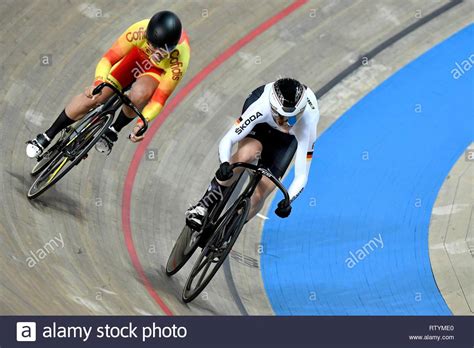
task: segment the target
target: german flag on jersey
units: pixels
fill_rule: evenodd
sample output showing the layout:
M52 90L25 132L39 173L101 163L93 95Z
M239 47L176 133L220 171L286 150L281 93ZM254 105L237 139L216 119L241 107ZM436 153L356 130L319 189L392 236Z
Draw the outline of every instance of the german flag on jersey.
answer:
M308 160L311 160L313 156L313 151L310 151L308 152L307 153L306 159Z
M235 125L239 125L242 121L243 120L242 117L240 117L235 121Z

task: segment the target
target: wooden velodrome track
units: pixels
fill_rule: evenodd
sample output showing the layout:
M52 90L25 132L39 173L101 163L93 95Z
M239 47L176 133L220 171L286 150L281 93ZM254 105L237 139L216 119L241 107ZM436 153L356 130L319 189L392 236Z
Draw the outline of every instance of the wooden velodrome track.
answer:
M262 221L257 218L249 224L236 245L230 262L218 274L200 298L186 306L179 299L188 268L171 279L164 274L163 266L184 221L184 210L201 195L217 165L217 144L240 111L245 97L253 88L284 75L296 77L317 90L365 52L417 20L416 13L429 13L448 1L395 0L373 1L326 0L303 2L272 22L258 35L249 35L250 41L228 56L182 99L151 140L137 168L133 187L124 185L136 147L125 139L126 131L108 158L94 152L55 187L34 202L27 201L26 193L31 181L29 172L34 163L25 157L24 142L48 126L70 98L92 82L95 66L100 56L127 26L163 8L171 9L179 14L190 37L192 50L190 67L180 89L229 47L293 3L289 1L162 1L159 9L156 1L122 1L100 0L93 4L80 1L49 1L6 0L0 3L0 136L2 141L0 167L0 266L0 314L208 314L272 314L260 276L257 251ZM331 89L320 101L321 117L319 134L347 109L395 71L472 21L472 1L467 1L446 12L380 53L369 67L358 70ZM55 237L64 242L33 267L29 267L27 258ZM455 313L469 313L467 306L455 295L460 288L446 288L448 303ZM124 190L130 192L130 235L124 234L123 214L127 212L123 205ZM437 281L448 279L453 270L442 266L440 273L433 264ZM53 61L48 67L40 64L45 54ZM134 263L134 252L140 264ZM436 259L444 263L442 255Z

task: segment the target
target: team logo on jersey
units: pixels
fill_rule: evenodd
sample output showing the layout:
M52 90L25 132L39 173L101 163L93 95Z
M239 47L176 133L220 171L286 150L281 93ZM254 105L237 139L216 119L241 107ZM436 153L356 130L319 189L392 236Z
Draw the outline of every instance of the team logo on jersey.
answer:
M126 37L127 41L131 42L134 41L141 40L145 38L145 29L142 27L141 27L136 31L132 32L128 32L126 33Z
M239 126L235 128L235 132L238 134L241 134L247 126L251 124L252 122L256 120L260 117L264 115L258 111L255 115L252 115L244 121L243 120L241 116L238 120L237 118L236 124Z
M179 50L175 50L171 52L170 59L170 65L172 73L172 79L174 80L178 80L183 76L181 68L183 64L183 63L179 61Z

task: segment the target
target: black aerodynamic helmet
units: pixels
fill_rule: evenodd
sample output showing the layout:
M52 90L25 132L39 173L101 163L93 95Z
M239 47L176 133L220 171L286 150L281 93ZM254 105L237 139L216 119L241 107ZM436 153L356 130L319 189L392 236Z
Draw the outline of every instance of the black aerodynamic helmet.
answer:
M152 16L147 27L146 34L148 42L154 46L152 47L163 49L170 52L176 47L181 37L182 29L182 25L180 20L176 14L170 11L161 11Z
M270 93L270 101L273 118L282 117L288 119L288 125L293 126L301 116L307 104L307 97L306 92L307 88L297 80L290 78L281 78L273 83L271 92Z

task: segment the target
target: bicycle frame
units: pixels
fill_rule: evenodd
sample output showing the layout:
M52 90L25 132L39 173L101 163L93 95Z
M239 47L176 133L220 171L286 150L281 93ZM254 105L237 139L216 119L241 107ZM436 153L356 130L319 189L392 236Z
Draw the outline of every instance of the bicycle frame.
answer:
M282 193L287 204L290 204L290 198L286 188L282 184L269 170L262 166L244 162L237 162L231 165L232 170L239 167L252 170L250 181L242 192L233 204L238 204L239 201L247 197L250 198L253 194L260 181L263 176L269 178ZM221 223L224 214L221 214L234 190L241 178L242 173L236 181L232 185L220 203L212 213L210 220L209 228L213 228Z
M290 204L289 194L278 179L267 169L259 165L254 165L249 163L239 162L230 166L232 170L238 167L242 167L252 171L250 180L238 197L224 213L221 212L227 204L231 193L235 188L237 183L241 178L240 176L226 193L226 198L220 202L216 213L217 221L211 221L205 224L205 229L212 229L212 235L203 248L189 275L181 297L186 304L196 298L210 282L225 260L235 243L247 221L250 208L250 199L263 176L268 177L284 194L286 203Z
M290 198L288 193L286 189L280 181L280 180L273 175L269 170L264 167L260 165L255 165L250 163L242 162L238 162L231 165L231 168L234 169L238 167L242 167L253 171L258 173L258 181L260 181L261 177L264 176L270 179L280 191L284 194L284 198L287 203L289 204L290 202ZM253 193L253 189L252 192L250 193Z
M105 103L89 111L90 114L83 119L76 128L73 128L71 134L74 133L73 137L68 139L66 146L73 142L80 133L85 129L91 125L87 120L103 112L114 112L120 108L124 104L132 108L132 109L140 118L144 122L144 126L139 132L141 136L144 133L148 127L148 123L140 112L130 100L130 99L114 86L108 83L104 82L97 86L93 91L92 95L97 95L104 87L108 87L112 89L114 93Z
M140 118L143 123L143 125L137 133L137 136L140 136L144 134L148 128L148 122L142 114L129 98L125 94L112 84L106 82L102 82L93 90L92 94L95 95L99 94L103 88L107 87L113 90L113 92L116 94L110 98L103 106L101 111L108 110L115 111L123 104L131 108L134 113Z
M34 199L40 195L64 176L76 165L83 159L87 157L87 153L95 143L88 141L98 139L112 122L116 111L124 104L131 108L134 113L142 120L143 124L141 128L137 131L137 136L141 136L148 128L148 122L138 109L126 95L112 84L104 82L99 85L93 90L92 94L97 96L104 87L110 88L115 94L110 97L105 103L96 107L88 112L76 126L72 126L63 137L52 146L48 152L55 147L55 151L59 151L36 173L41 173L39 177L33 183L28 192L28 199ZM93 133L96 126L100 126L100 135L96 137L88 133L91 129ZM102 123L104 114L108 118ZM79 137L82 142L76 143ZM44 183L44 185L39 186L37 185ZM47 181L41 180L46 178Z

